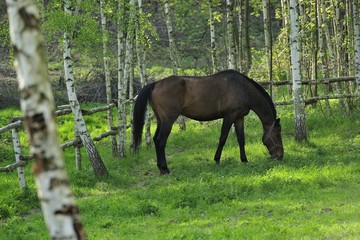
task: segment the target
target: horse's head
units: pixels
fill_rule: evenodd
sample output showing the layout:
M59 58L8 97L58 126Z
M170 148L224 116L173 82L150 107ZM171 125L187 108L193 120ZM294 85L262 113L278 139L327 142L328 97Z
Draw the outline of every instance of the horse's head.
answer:
M263 137L263 143L267 148L271 157L271 158L280 160L283 158L284 152L281 135L281 132L280 119L276 119L273 123L269 128L265 129Z

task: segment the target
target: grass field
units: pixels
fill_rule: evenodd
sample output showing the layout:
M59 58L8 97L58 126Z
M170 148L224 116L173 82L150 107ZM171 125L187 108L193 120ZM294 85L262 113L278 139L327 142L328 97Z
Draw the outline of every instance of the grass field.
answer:
M172 174L168 176L160 176L156 164L154 149L143 146L138 156L129 154L123 159L112 157L106 140L97 145L110 174L106 179L96 179L84 153L84 169L80 172L75 171L74 154L72 148L65 151L66 164L73 189L89 239L360 239L360 114L357 110L349 116L335 109L330 116L323 113L319 105L317 108L307 107L307 115L308 143L298 144L293 139L293 117L291 108L279 107L278 112L282 122L285 153L283 161L270 160L267 152L261 141L262 128L258 119L253 113L248 116L245 123L246 147L249 163L245 165L239 161L239 151L235 135L231 133L224 149L220 165L215 165L212 159L216 149L221 125L219 121L200 123L193 121L187 121L187 131L181 132L178 126L174 126L167 148L168 163ZM28 187L26 191L19 191L16 172L0 174L0 239L48 239L47 231L38 202L30 165L26 167ZM13 161L8 148L8 136L1 136L2 167ZM71 138L72 132L67 132L72 121L65 118L60 121L59 128L63 139ZM92 134L106 127L98 124L103 117L100 113L96 118L88 119ZM9 114L1 110L0 115Z

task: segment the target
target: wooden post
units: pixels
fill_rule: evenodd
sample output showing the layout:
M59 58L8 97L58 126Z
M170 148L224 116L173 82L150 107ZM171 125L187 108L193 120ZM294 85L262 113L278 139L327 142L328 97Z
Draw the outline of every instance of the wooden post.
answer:
M12 133L13 147L14 147L16 163L17 163L21 162L20 158L21 154L21 148L19 136L19 132L17 127L16 127L12 129ZM23 166L20 166L17 168L19 181L20 187L20 189L25 189L26 187L26 181L25 177L24 170Z

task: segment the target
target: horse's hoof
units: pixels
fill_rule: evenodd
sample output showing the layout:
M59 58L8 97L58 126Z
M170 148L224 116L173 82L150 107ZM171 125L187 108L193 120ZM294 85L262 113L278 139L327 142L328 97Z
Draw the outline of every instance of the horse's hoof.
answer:
M160 175L169 175L170 173L169 169L161 169L160 171Z

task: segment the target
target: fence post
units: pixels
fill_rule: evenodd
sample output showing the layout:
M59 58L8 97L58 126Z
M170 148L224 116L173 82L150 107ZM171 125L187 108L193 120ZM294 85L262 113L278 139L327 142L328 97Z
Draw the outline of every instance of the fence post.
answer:
M12 129L12 135L13 145L15 153L15 158L17 163L21 161L20 158L21 152L21 148L19 136L19 132L17 127L16 127ZM19 181L20 187L20 189L25 189L26 187L26 181L24 172L24 168L21 166L17 168Z
M76 143L74 146L76 162L76 170L82 170L82 164L81 147L81 140L80 135L75 125L74 130L74 140L76 141L80 141L80 143Z

